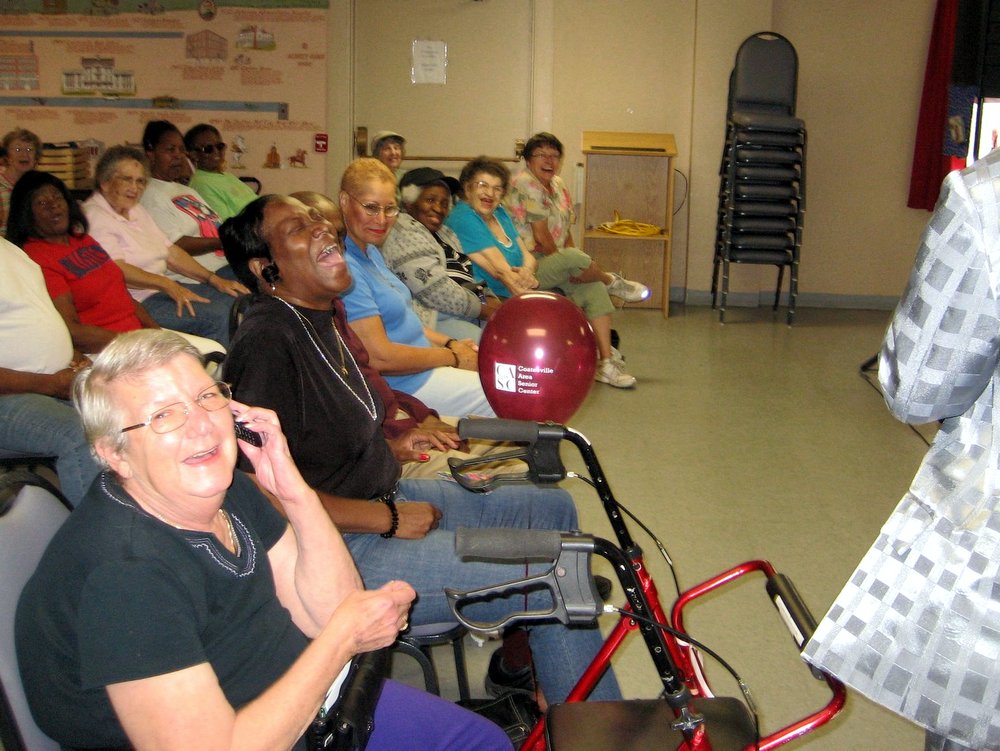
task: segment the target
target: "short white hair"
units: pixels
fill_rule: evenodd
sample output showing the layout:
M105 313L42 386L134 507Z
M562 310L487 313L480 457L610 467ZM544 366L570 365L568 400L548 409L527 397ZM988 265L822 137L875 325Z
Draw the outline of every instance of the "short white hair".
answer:
M161 329L142 329L121 334L114 338L94 360L93 365L81 371L74 380L73 401L80 415L86 437L92 450L98 441L108 438L114 451L122 452L126 444L126 436L121 431L124 415L111 397L109 388L114 381L164 365L179 355L186 354L201 362L201 356L197 349L177 333ZM106 462L95 453L99 463L106 467Z

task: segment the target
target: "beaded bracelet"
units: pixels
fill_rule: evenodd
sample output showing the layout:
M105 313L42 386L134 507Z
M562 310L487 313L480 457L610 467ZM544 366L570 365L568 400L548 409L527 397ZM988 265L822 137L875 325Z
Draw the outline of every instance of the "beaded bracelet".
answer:
M398 530L399 520L399 514L393 498L382 498L381 502L387 506L391 515L391 522L388 531L380 533L380 537L387 539L394 538Z

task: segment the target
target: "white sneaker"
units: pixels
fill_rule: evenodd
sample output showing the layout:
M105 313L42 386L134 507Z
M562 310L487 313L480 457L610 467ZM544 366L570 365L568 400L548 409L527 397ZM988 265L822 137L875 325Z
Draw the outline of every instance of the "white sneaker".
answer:
M612 282L607 285L608 293L621 299L626 302L638 302L647 299L651 294L648 287L638 282L625 279L619 274L609 272L613 278Z
M619 364L619 365L623 365L625 361L625 358L619 350L615 347L611 347L610 359Z
M632 388L636 382L636 378L624 371L623 364L609 357L599 361L597 369L595 373L595 380L600 382L609 384L617 388Z

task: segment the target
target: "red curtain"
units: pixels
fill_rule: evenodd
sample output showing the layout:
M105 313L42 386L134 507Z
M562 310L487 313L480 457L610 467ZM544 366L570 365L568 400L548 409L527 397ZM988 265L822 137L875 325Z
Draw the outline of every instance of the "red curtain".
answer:
M957 165L953 164L953 158L943 153L943 142L948 110L948 92L952 69L959 0L938 0L928 54L914 152L909 195L907 205L912 208L934 209L943 179L954 167L965 167L960 159Z

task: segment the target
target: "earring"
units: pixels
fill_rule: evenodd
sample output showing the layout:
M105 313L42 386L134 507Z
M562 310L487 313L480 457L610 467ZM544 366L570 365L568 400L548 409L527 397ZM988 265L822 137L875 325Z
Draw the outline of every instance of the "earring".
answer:
M272 292L276 291L275 285L280 279L279 267L273 262L268 265L261 268L261 275L266 283L270 285Z

